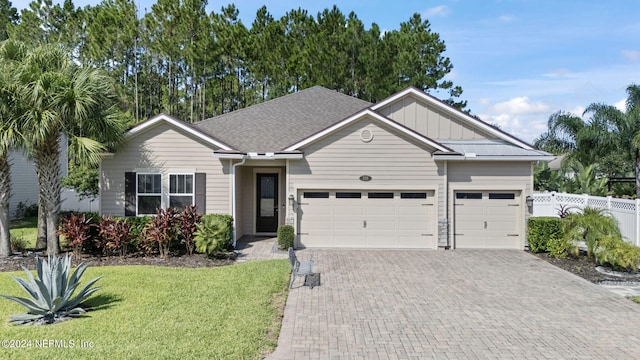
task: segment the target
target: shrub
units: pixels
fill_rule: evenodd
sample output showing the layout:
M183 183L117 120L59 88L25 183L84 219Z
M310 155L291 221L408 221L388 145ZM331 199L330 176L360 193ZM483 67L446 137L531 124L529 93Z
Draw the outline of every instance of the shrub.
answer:
M211 214L202 216L201 222L197 224L197 230L195 233L195 239L196 251L210 255L217 253L230 250L232 245L233 218L229 215Z
M564 225L564 232L566 240L572 243L580 240L584 241L587 247L587 255L592 258L599 249L601 239L612 237L622 240L622 236L619 229L616 221L613 217L607 216L603 210L587 207L580 213L574 213L570 214L565 218Z
M563 236L562 225L562 219L554 217L533 217L528 219L527 239L528 239L530 250L535 253L544 252L548 251L548 242L554 238L560 238Z
M49 324L84 314L85 310L80 306L82 302L99 289L99 287L90 288L102 277L96 278L90 281L73 297L80 283L80 279L88 265L79 263L74 273L70 275L71 265L71 257L68 253L65 257L50 256L47 261L36 257L36 271L39 278L35 279L30 271L23 267L28 279L11 276L32 298L25 298L7 295L0 295L5 298L16 302L28 308L28 313L12 315L9 321L21 324Z
M550 256L556 258L565 259L570 252L574 255L578 255L573 250L578 248L572 245L572 243L567 241L565 237L562 236L558 237L553 237L548 239L547 244L547 250Z
M10 237L11 249L14 252L19 252L24 254L26 252L29 245L28 241L23 238L24 237L18 236L13 236L13 235Z
M180 232L188 254L192 256L195 246L195 233L197 230L197 225L200 220L202 216L196 212L197 208L195 205L188 205L178 216Z
M148 225L144 228L143 233L144 237L143 241L143 245L149 253L151 251L157 246L157 248L161 257L166 258L169 254L172 243L178 240L180 234L178 218L176 210L171 208L167 208L165 209L158 209L155 217L153 217Z
M614 237L606 237L600 240L601 247L595 254L597 263L610 266L615 270L628 271L637 271L640 266L640 248L628 243L621 239Z
M115 218L108 216L103 216L99 224L99 229L98 240L99 246L105 255L111 254L115 252L122 256L126 255L129 244L132 237L131 230L131 226L123 218Z
M294 229L292 225L280 225L277 230L277 234L278 242L280 249L288 249L289 247L293 247L294 243Z
M91 238L91 228L96 226L91 217L87 217L83 214L77 215L72 213L61 219L60 229L57 231L58 235L62 235L67 241L69 246L73 247L76 258L79 258L80 252L85 242Z
M143 241L143 231L146 226L150 223L153 217L151 216L142 216L138 217L129 217L123 218L130 227L130 236L131 234L130 244L136 251L139 243L140 245Z
M28 217L34 217L38 215L38 206L37 204L33 204L27 205L23 202L19 202L16 207L15 214L15 218L20 219Z

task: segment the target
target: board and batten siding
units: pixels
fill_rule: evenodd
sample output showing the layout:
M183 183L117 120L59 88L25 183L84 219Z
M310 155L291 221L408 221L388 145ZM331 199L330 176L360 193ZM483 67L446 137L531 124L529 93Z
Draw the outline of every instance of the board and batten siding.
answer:
M440 195L444 186L443 179L444 167L433 160L430 149L425 145L409 139L376 121L368 118L364 118L303 148L304 159L289 161L289 191L295 195L300 189L375 190L434 190L438 197L437 208L441 212L444 197ZM361 132L366 129L373 133L373 139L369 142L364 142L361 138ZM371 177L370 181L359 180L363 174Z
M406 96L376 111L387 117L432 139L441 140L471 140L488 139L495 138L467 124L462 120L458 119L452 114L447 113L412 96Z
M172 173L189 172L206 173L206 213L231 214L229 165L227 161L214 158L213 153L214 149L172 126L165 123L160 124L128 139L116 152L113 157L103 159L101 167L100 190L101 194L100 213L104 215L124 216L125 202L125 172L131 172L145 170L162 173L163 194L168 194L168 175Z

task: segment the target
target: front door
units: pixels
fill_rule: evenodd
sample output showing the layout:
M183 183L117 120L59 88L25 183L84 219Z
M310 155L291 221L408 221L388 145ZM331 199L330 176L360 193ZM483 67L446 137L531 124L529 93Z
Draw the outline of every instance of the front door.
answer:
M274 233L277 231L278 223L278 174L257 174L257 202L256 233Z

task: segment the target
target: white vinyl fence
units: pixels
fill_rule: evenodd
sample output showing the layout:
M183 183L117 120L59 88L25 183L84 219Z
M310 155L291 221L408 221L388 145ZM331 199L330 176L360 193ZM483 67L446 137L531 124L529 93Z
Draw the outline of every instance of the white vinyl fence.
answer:
M563 207L570 207L576 211L589 207L600 209L606 209L610 215L616 219L623 236L630 243L640 246L640 200L622 199L610 197L598 197L585 194L580 195L576 194L549 192L534 193L533 217L546 216L559 216L558 211Z

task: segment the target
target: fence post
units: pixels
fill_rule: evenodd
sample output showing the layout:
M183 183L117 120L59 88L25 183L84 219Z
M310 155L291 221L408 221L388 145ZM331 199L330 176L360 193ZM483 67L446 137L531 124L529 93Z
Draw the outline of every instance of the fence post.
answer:
M551 215L549 216L554 216L556 213L556 192L554 191L552 192L551 193Z
M640 246L640 199L636 199L635 202L635 236L634 243L636 246Z
M610 212L611 212L612 207L611 202L612 196L608 195L610 196L607 196L607 211Z
M589 195L587 194L583 194L584 202L583 209L581 210L585 211L583 210L588 207L589 201Z

